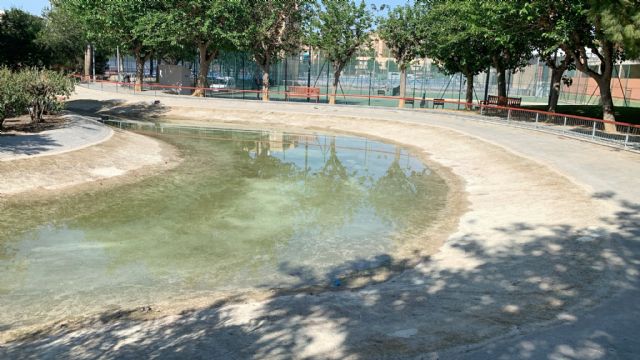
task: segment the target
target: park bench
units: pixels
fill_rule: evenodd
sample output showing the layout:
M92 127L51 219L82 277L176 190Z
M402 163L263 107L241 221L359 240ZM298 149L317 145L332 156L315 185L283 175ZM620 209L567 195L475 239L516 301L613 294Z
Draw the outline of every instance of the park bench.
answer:
M502 106L513 107L521 107L521 98L503 97L501 96L489 95L486 102L483 102L483 104L488 105Z
M289 97L299 97L310 98L315 97L318 103L320 99L320 88L316 87L298 86L289 86L285 94L285 98L287 101Z
M433 99L433 103L432 108L441 107L443 109L444 109L445 101L444 99L440 98L436 99Z

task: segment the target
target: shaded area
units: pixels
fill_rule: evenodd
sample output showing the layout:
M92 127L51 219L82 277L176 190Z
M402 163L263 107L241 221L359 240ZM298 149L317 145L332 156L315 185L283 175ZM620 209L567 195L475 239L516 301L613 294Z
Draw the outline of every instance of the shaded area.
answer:
M101 101L97 100L80 99L78 100L70 100L65 103L65 108L79 114L88 115L93 115L97 113L106 113L116 115L126 115L127 118L146 119L156 118L170 110L161 103L157 104L152 101L133 103L129 103L124 100L114 99Z
M49 151L53 148L62 146L48 134L30 134L28 135L0 135L0 158L3 154L12 155L35 155Z
M560 114L574 115L600 119L602 118L602 105L557 105L557 112ZM616 106L615 111L616 121L634 124L640 124L640 107L622 106ZM546 111L546 105L527 105L521 107L534 110Z
M353 358L379 359L386 358L437 358L440 351L457 347L452 354L441 358L456 358L468 350L467 346L501 335L520 336L539 329L532 324L549 322L568 324L578 323L600 308L600 299L638 292L640 205L622 201L615 218L605 219L612 228L577 229L567 225L544 226L523 222L496 229L500 234L514 238L513 243L500 249L487 248L483 237L468 233L451 243L473 267L450 267L426 257L419 266L389 280L372 277L356 289L351 288L348 281L333 286L337 291L317 293L312 290L291 295L286 291L277 292L268 300L250 304L217 303L203 309L186 311L177 316L147 322L136 320L135 313L123 314L115 320L98 321L83 331L69 332L61 326L23 341L9 344L0 350L0 354L8 358L38 358L45 354L52 357L133 359L143 357L176 358ZM623 359L640 350L639 342L629 340L639 334L638 309L637 305L628 310L626 322L610 323L601 320L588 331L594 335L585 340L594 351L564 343L561 337L550 339L551 344L523 343L517 353L509 353L503 358L528 357L563 359L608 358L606 342L627 340L627 354L617 354ZM312 281L328 282L344 269L361 266L361 260L343 264ZM615 339L622 333L609 334L606 329L614 327L629 333L629 339ZM300 268L295 271L303 284L310 280L307 269ZM498 358L477 354L470 358ZM621 309L607 309L616 313ZM605 197L613 194L598 194Z

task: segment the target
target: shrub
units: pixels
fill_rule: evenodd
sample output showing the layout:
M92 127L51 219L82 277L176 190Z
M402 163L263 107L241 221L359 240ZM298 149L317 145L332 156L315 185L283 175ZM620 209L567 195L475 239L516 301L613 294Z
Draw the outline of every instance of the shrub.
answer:
M21 85L29 107L29 111L33 124L37 127L44 114L58 111L62 109L63 103L58 100L58 96L62 96L66 97L70 95L74 88L72 80L60 73L48 70L41 70L33 68L23 70L17 73L17 78Z
M37 128L44 114L56 112L63 108L63 103L58 100L58 96L68 97L74 91L74 84L72 80L61 73L49 70L42 70L34 68L24 69L14 73L3 67L0 71L0 120L8 117L21 115L29 112L33 123Z
M2 67L0 70L0 126L5 118L17 116L26 113L28 106L28 101L20 84L17 80L17 76L6 67Z

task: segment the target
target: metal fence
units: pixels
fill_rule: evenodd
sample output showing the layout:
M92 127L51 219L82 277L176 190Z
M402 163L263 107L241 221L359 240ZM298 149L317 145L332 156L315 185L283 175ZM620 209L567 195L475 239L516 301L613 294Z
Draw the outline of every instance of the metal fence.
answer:
M427 98L424 93L421 97L406 97L405 110L424 111L461 110L454 115L468 117L475 120L487 121L556 134L603 144L635 152L640 152L640 125L606 121L599 119L518 108L485 104L478 102L468 104L464 102L439 98ZM179 94L184 90L195 90L196 88L145 83L142 91L137 91L132 83L97 80L99 81L80 82L80 86L109 92L150 95L156 97L185 97ZM344 95L341 104L397 107L399 96L359 94L352 92ZM222 91L205 87L206 97L252 100L259 99L260 90L253 90L230 89ZM294 102L321 101L311 95L291 96L289 91L284 87L270 93L270 100Z
M377 96L393 95L399 85L400 77L398 66L384 46L378 51L369 51L353 58L342 71L338 93L337 102L347 104L355 103L382 106L394 105ZM327 101L333 78L333 68L321 49L288 57L270 67L270 83L276 99L286 91L289 86L305 86L318 88L321 95L319 101ZM429 59L418 59L409 67L407 77L407 96L414 98L441 98L458 101L464 98L466 80L460 74L446 75ZM550 88L551 71L543 61L533 57L526 68L507 74L507 96L520 97L526 104L546 104ZM262 72L249 54L241 52L222 52L212 63L209 69L209 79L228 78L233 79L234 89L241 91L259 90ZM611 86L617 105L630 106L640 106L640 78L640 64L616 65ZM587 75L575 70L564 73L573 80L570 87L562 85L560 93L559 104L598 104L599 93L595 84ZM488 94L497 94L497 76L492 69L487 77L487 73L478 74L474 79L474 97L476 101L485 99L485 86ZM145 73L148 80L155 80L158 70L158 60L151 60L145 64ZM121 73L135 75L135 60L126 56L121 63ZM193 81L198 71L198 61L188 61L179 63L191 71ZM113 58L108 62L111 73L115 73L117 61ZM225 96L212 93L211 96Z

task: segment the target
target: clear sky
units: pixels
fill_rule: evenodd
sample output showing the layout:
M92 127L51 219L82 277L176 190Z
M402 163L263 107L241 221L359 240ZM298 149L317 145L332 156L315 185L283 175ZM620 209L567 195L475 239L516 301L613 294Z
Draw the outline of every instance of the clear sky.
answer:
M0 0L0 9L8 9L12 7L16 7L36 15L41 15L44 8L49 6L49 0ZM378 6L382 4L387 4L393 6L406 3L408 0L366 0L364 1L371 4L375 4Z

